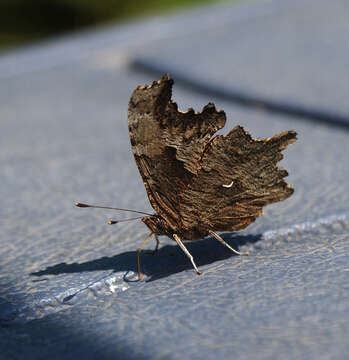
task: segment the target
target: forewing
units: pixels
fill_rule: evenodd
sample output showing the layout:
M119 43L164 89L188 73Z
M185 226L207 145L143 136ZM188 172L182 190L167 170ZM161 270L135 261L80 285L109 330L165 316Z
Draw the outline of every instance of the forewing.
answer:
M262 206L286 199L293 193L293 188L284 181L284 177L288 175L286 170L277 167L277 162L283 158L281 151L296 140L296 133L292 131L286 131L264 140L253 139L242 127L238 126L230 131L228 135L214 137L206 150L201 162L202 167L199 171L197 176L184 193L181 194L180 205L180 213L182 217L182 224L184 228L199 226L207 230L226 231L231 231L244 228L262 214Z
M201 172L201 162L208 144L215 132L224 126L226 120L224 111L217 111L213 104L207 104L199 114L190 109L185 113L178 111L176 104L171 101L171 89L174 82L167 74L160 80L147 87L138 87L133 93L129 102L128 119L131 144L135 159L146 189L151 205L158 214L165 218L174 231L183 226L181 221L183 215L180 204L183 194Z

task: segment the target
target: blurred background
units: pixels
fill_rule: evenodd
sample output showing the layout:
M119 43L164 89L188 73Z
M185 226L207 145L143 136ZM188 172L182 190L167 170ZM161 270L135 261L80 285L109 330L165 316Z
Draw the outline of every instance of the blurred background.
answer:
M0 0L0 52L11 47L36 41L53 36L62 34L113 21L124 21L125 19L136 18L140 16L147 16L183 8L188 8L210 3L224 2L221 0L145 0L143 1L135 0L36 0Z

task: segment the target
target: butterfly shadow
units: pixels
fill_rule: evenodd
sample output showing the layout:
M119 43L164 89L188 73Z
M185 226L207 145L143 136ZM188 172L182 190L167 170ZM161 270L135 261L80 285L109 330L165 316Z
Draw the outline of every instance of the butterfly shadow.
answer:
M161 246L158 251L148 250L143 250L141 254L141 261L142 273L146 275L147 282L156 280L186 270L193 270L191 263L179 247L174 242L172 246L168 244ZM123 272L127 273L132 272L137 273L137 251L128 251L109 257L105 257L81 263L60 263L46 268L46 269L31 273L30 275L38 277L49 275L56 275L98 271L111 270L114 272ZM206 265L235 256L238 256L212 237L208 237L203 240L185 243L186 247L193 256L198 267ZM246 244L253 244L257 242L261 239L261 234L253 235L237 235L234 233L226 233L221 235L226 242L235 249L237 249ZM124 281L128 281L126 277Z

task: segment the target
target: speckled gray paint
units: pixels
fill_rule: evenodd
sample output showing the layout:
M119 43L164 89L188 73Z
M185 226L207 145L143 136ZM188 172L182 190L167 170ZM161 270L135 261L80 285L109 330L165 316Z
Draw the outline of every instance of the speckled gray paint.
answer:
M279 7L277 13L267 14L258 17L244 18L238 23L233 21L225 23L224 19L234 16L234 6L228 7L222 17L224 26L219 26L219 19L216 28L201 29L200 33L192 32L175 39L160 41L152 46L147 45L137 48L140 58L161 66L168 71L185 71L193 78L219 88L220 85L228 90L266 100L299 106L340 116L349 123L349 105L347 100L348 86L347 76L349 61L349 40L347 35L349 31L348 15L349 11L349 3L344 0L336 0L329 2L324 0L296 2L292 8Z

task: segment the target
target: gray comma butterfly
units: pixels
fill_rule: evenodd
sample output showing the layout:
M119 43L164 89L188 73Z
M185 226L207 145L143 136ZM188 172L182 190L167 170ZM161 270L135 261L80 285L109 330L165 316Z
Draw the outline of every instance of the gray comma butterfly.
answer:
M155 209L155 214L145 214L142 220L149 228L150 232L141 248L153 234L158 244L158 235L165 235L174 240L189 258L196 272L200 274L192 256L182 242L189 240L199 240L209 234L233 251L240 254L226 243L216 232L233 231L245 228L261 215L263 206L287 199L294 191L292 187L284 181L287 171L278 167L276 163L282 159L281 151L296 140L296 131L285 131L263 140L254 139L240 126L236 126L226 136L214 134L225 125L227 115L222 111L217 111L212 102L205 106L201 112L197 113L190 109L186 112L179 111L176 104L171 99L173 80L166 73L159 82L154 81L151 86L137 87L131 95L128 111L128 120L131 144L136 163L143 180L151 206ZM96 207L91 205L76 203L79 207ZM140 263L138 254L138 277L140 278ZM109 221L114 224L119 221Z

